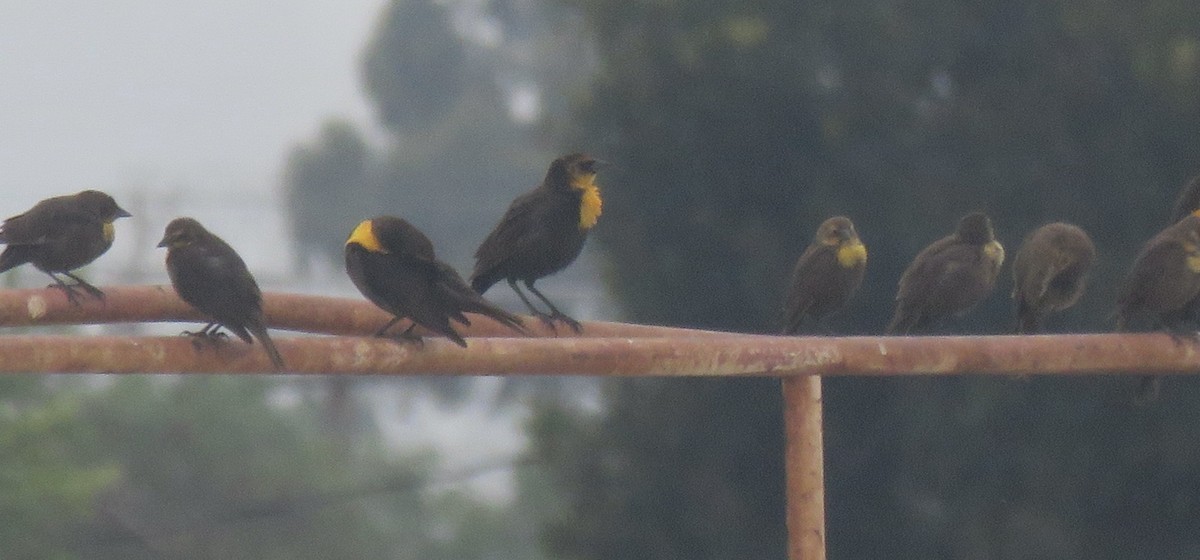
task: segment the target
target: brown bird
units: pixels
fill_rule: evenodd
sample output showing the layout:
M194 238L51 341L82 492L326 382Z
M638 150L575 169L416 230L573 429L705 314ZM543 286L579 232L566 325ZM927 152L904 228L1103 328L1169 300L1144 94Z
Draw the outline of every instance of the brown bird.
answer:
M992 292L1004 258L1004 249L995 239L991 221L985 214L977 212L962 216L954 233L931 244L921 251L905 271L900 279L895 313L886 330L887 334L907 334L915 330L923 329L950 315L964 313Z
M248 344L252 343L251 333L261 343L277 371L284 368L283 360L269 336L263 318L261 291L242 259L229 245L192 218L181 217L169 223L158 246L167 248L166 267L173 286L180 298L212 320L195 335L212 338L218 336L220 327L224 327Z
M1194 324L1197 318L1197 298L1200 294L1200 211L1196 211L1160 232L1143 245L1120 289L1117 302L1116 331L1125 331L1136 316L1149 316L1154 327L1167 330L1173 337L1196 336L1188 328L1189 323ZM1143 378L1139 400L1151 400L1158 392L1158 379L1152 376Z
M558 158L552 162L545 177L539 186L515 199L493 231L486 238L475 253L476 263L470 282L473 289L482 295L499 280L506 280L532 313L552 327L555 320L565 322L577 333L581 331L579 323L556 308L534 285L537 280L561 270L574 261L581 251L588 234L595 225L601 213L602 201L595 181L597 160L583 154L577 153ZM517 285L519 280L549 308L549 314L536 308Z
M409 318L414 322L399 336L410 339L421 340L410 331L418 324L451 340L466 348L466 342L451 325L451 319L468 326L471 322L463 313L476 313L488 316L518 332L525 333L520 318L492 305L471 289L454 269L436 259L432 243L423 233L403 219L389 216L381 216L361 222L352 232L345 245L345 262L347 273L361 293L375 305L396 316L375 333L379 337L402 318Z
M1035 333L1039 331L1041 321L1050 313L1065 310L1076 303L1084 291L1087 277L1096 256L1095 247L1088 235L1080 227L1062 222L1045 224L1031 232L1024 240L1013 261L1013 297L1018 321L1017 333Z
M827 314L840 308L862 283L867 257L867 250L860 240L850 219L842 216L828 218L820 225L812 242L797 260L793 272L786 304L787 315L783 334L795 334L800 332L806 319L816 321Z
M75 305L80 304L75 288L81 288L97 299L104 299L103 292L70 272L89 263L111 248L115 233L114 220L131 215L118 206L111 196L97 190L86 190L79 193L49 198L41 201L25 213L8 218L0 226L0 242L7 245L0 257L0 273L25 263L30 263L53 278L56 287L62 289L70 302ZM56 275L61 274L75 281L75 285L66 283Z
M1200 210L1200 174L1193 178L1181 188L1177 199L1173 207L1168 224L1170 225L1175 223L1197 210Z

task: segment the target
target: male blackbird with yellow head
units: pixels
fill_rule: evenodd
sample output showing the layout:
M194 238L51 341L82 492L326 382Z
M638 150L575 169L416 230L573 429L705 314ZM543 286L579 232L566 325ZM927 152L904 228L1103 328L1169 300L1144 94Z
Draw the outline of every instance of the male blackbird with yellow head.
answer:
M1055 222L1041 226L1027 235L1013 260L1013 287L1012 298L1015 305L1018 333L1035 333L1040 330L1041 322L1048 314L1064 310L1074 305L1084 292L1087 277L1096 257L1096 249L1088 234L1076 225L1062 222Z
M860 240L850 219L842 216L836 216L826 220L820 225L812 242L797 260L793 272L785 308L787 313L783 334L794 334L802 332L806 320L816 321L841 307L862 283L867 257L867 250Z
M217 336L220 327L224 327L247 343L252 343L251 333L260 341L276 370L283 370L284 363L268 334L263 317L261 291L241 257L225 242L192 218L180 217L169 223L158 246L167 248L166 267L173 286L180 298L212 320L197 335L209 337Z
M1125 331L1135 316L1148 316L1157 328L1166 329L1174 338L1193 337L1197 334L1188 328L1189 324L1194 326L1200 306L1197 301L1200 296L1200 209L1161 231L1143 245L1119 291L1116 315L1116 331ZM1145 377L1139 392L1140 400L1152 399L1158 392L1157 377Z
M462 347L468 345L450 323L451 319L465 325L471 325L464 313L475 313L488 316L518 332L525 333L520 318L492 305L471 289L453 268L436 259L432 243L423 233L403 219L390 216L381 216L361 222L352 232L345 245L345 263L347 273L360 292L370 301L395 317L376 332L376 336L383 336L388 329L404 317L414 321L400 336L409 339L420 340L411 330L418 325L446 337Z
M0 257L0 273L28 262L51 277L73 305L80 304L75 288L81 288L98 300L104 298L103 292L70 272L89 263L111 248L115 232L113 221L131 214L119 207L111 196L97 190L86 190L76 194L54 197L42 200L25 213L8 218L0 226L0 243L7 245ZM75 285L66 283L56 275L61 274L75 281Z
M492 232L487 236L475 253L476 263L470 282L473 289L481 295L501 279L505 280L531 312L553 328L555 321L565 322L577 333L582 330L579 323L556 308L534 285L537 280L563 269L577 258L591 229L595 226L601 213L602 201L595 181L597 160L582 153L575 153L558 158L552 162L545 177L539 186L515 199ZM548 307L550 313L544 313L534 306L518 286L518 280Z
M886 330L887 334L906 334L929 327L947 316L964 313L992 292L1004 258L1004 249L995 239L991 221L984 213L975 212L961 218L954 233L930 244L917 255L900 279L895 313Z

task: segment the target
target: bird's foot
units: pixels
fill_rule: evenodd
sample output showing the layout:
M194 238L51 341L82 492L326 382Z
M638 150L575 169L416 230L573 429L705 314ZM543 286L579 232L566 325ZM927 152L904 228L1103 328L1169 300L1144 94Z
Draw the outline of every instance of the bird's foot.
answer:
M396 341L415 345L418 349L422 349L424 346L424 338L413 332L409 329L396 334L388 334L385 332L376 333L375 336L379 338L384 338Z
M581 324L572 318L560 312L556 311L551 313L536 313L535 316L539 319L549 328L557 334L557 323L560 322L565 324L571 328L575 334L581 334L582 330Z

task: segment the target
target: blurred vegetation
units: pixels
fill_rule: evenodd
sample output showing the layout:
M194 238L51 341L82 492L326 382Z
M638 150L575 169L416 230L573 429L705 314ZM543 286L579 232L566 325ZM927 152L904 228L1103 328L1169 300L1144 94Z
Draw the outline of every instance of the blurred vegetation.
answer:
M535 507L519 500L511 506L480 499L458 486L463 480L434 472L437 456L427 451L398 457L386 452L379 433L363 434L350 445L324 428L310 396L283 396L291 389L270 381L221 376L177 377L128 376L96 388L79 377L50 379L19 376L3 380L5 416L0 420L0 553L5 558L377 558L433 560L538 558L531 514L514 514Z
M1011 256L1026 232L1051 219L1072 221L1092 232L1101 254L1088 294L1050 329L1108 331L1117 286L1140 244L1165 225L1176 190L1200 169L1200 7L1190 2L916 2L658 1L567 1L582 12L600 62L588 96L581 98L567 144L603 138L602 151L619 165L605 175L606 213L595 234L612 258L613 287L635 321L775 333L788 271L823 217L850 215L871 253L863 290L830 329L848 333L879 333L892 311L895 281L919 248L950 231L959 215L978 209L988 212ZM1195 380L1169 380L1161 403L1142 409L1131 407L1132 379L835 379L825 382L829 537L831 558L1068 558L1191 557L1200 549L1196 399L1200 390ZM583 416L549 405L535 425L537 454L558 458L556 477L573 507L549 527L553 550L567 558L759 558L784 556L779 385L768 381L624 380L609 382L606 412ZM1006 333L1013 327L1007 266L995 295L968 316L946 325L946 332Z

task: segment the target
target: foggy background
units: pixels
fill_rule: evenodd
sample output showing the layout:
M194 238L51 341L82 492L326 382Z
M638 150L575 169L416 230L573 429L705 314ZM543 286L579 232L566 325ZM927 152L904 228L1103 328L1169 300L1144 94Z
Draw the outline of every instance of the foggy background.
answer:
M538 286L574 317L777 333L786 278L820 221L836 213L851 216L870 254L864 287L825 328L833 334L878 334L890 315L897 278L913 256L971 210L987 211L1011 259L1025 233L1048 220L1069 220L1091 232L1101 255L1080 305L1048 323L1050 331L1107 332L1119 283L1142 243L1163 227L1178 189L1200 170L1200 8L1189 2L1052 2L850 1L833 5L759 1L398 0L393 2L211 2L195 6L143 2L0 4L0 216L18 214L45 197L98 187L135 215L118 223L115 247L80 273L96 284L165 283L164 252L153 248L170 218L192 215L239 250L264 289L359 297L341 269L341 244L359 220L385 213L407 218L431 238L440 257L466 275L475 248L515 196L537 184L554 156L581 150L614 163L599 174L605 210L581 260ZM382 378L27 376L0 377L0 556L7 558L115 558L712 559L784 557L782 424L777 380L677 379ZM1193 558L1200 554L1200 385L1185 377L1167 379L1159 402L1133 406L1134 378L1004 379L956 378L825 380L829 556L835 558ZM941 332L1010 333L1009 262L994 295ZM60 327L72 333L172 334L195 324ZM26 266L0 277L2 286L44 286L46 276ZM507 286L497 286L486 297L513 311L522 308Z

